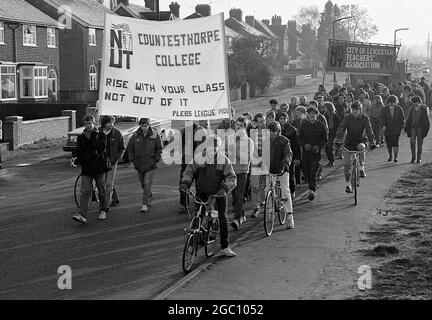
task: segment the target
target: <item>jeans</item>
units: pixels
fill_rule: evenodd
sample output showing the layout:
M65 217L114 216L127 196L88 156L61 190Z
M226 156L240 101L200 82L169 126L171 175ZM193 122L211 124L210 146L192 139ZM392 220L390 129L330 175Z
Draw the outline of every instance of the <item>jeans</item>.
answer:
M410 144L411 149L412 159L416 159L416 141L417 143L417 160L421 160L422 150L423 140L422 135L423 137L423 133L421 128L416 127L411 129Z
M266 185L268 184L267 181L268 176L266 175L251 175L251 181L252 199L258 204L259 204L265 201L265 193Z
M287 213L293 213L293 207L291 195L290 190L290 176L289 172L285 172L285 173L277 178L279 179L281 186L281 195L282 199L286 199L283 204L284 211Z
M218 215L220 227L220 240L221 248L224 249L228 247L229 245L228 221L227 212L227 197L223 197L225 198L216 198L216 206L218 211ZM197 192L198 197L205 203L208 199L210 195L203 193L199 193Z
M180 191L180 205L185 206L186 206L187 196L188 195L184 192ZM187 165L185 164L181 164L180 178L180 182L181 182L182 176L185 170Z
M239 220L244 214L244 210L243 206L245 198L244 197L245 189L246 185L247 175L246 173L239 173L241 174L237 174L237 184L235 188L232 192L233 202L234 215L234 219L235 219Z
M152 186L154 170L153 170L143 173L144 172L137 171L139 180L141 184L143 190L142 203L144 205L148 205L149 203L149 198L152 196L151 191L151 186Z
M382 124L380 119L378 118L370 118L372 129L376 140L378 144L382 143L383 139Z
M346 182L350 182L353 160L354 155L345 150L343 151L344 161L344 170L345 178ZM359 166L360 168L364 168L365 162L365 153L361 153L360 155L359 153Z
M112 165L112 170L108 171L105 175L106 194L107 202L108 206L111 205L112 199L113 201L114 183L118 164L116 161L116 163ZM118 200L118 197L116 193L114 200Z
M296 166L294 170L295 172L294 171L296 185L300 185L301 181L301 174L303 166L302 162L301 161L300 165Z
M295 192L296 188L296 181L295 172L296 168L294 164L294 161L292 161L289 168L289 185L290 193L292 194Z
M86 218L90 202L92 199L92 186L93 178L96 182L96 186L98 190L99 202L99 211L103 211L108 212L108 204L106 200L105 181L105 173L98 175L97 174L96 178L91 177L82 175L81 178L81 183L80 206L80 214Z
M334 162L335 158L335 156L333 150L334 145L334 141L336 137L336 131L332 131L329 131L328 142L325 148L326 153L327 157L330 162Z
M321 159L321 155L320 153L316 153L305 151L304 150L302 162L303 166L303 170L305 177L306 180L309 185L309 190L314 191L318 190L317 189L316 178L317 172L319 168Z

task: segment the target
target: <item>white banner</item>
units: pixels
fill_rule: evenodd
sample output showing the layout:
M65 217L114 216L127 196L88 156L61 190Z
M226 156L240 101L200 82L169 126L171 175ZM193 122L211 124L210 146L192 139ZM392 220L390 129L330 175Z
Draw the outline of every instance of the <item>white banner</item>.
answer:
M161 21L163 22L136 19L107 14L105 24L100 91L100 114L106 114L163 119L188 120L229 118L229 88L227 71L223 14L213 15L208 17L185 20Z

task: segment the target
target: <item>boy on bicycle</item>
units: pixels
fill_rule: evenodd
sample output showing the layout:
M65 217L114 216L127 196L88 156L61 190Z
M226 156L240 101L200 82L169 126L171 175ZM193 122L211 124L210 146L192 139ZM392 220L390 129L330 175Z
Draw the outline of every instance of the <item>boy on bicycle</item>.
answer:
M370 142L370 148L371 150L375 149L375 137L372 130L370 121L368 116L362 113L362 105L360 101L355 101L351 107L352 113L344 117L344 118L338 129L336 136L335 143L336 148L340 148L342 139L346 131L346 134L344 144L346 149L350 151L358 151L360 143ZM353 193L351 182L352 158L352 154L347 151L343 151L344 163L344 171L347 184L345 192L349 193ZM359 178L366 178L365 167L365 153L361 153L359 156ZM366 131L366 137L364 134Z
M180 191L184 192L189 189L195 178L196 184L197 196L204 202L208 200L209 196L213 195L224 196L216 198L216 203L220 225L220 240L223 255L230 257L236 256L236 253L229 248L229 238L227 208L227 194L236 187L237 179L232 165L228 158L221 152L218 152L222 142L218 136L210 135L206 137L205 143L198 147L194 157L194 161L187 165L182 177L180 185Z

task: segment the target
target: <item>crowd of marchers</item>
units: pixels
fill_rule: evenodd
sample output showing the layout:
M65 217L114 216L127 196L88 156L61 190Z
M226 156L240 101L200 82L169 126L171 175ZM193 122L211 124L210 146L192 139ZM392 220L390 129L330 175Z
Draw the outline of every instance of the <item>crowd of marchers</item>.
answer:
M230 116L213 131L208 120L194 122L189 136L187 128L181 130L182 159L179 176L179 213L186 213L187 191L194 185L196 194L203 202L213 195L218 195L217 206L220 225L220 238L222 253L227 256L237 255L229 246L229 224L236 232L247 219L244 208L245 202L252 201L254 208L249 218L255 218L262 214L265 194L270 184L270 175L276 175L280 183L283 208L287 214L287 229L294 229L294 213L293 202L298 186L305 183L309 189L308 198L312 202L317 195L317 183L323 176L322 152L328 160L326 167L333 167L337 159L344 159L345 191L351 193L352 151L364 151L386 146L388 151L388 161L398 162L399 140L404 130L410 140L412 163L421 163L423 141L430 129L429 110L425 102L432 95L432 91L423 80L419 83L415 81L386 85L379 83L369 84L359 80L355 86L336 84L329 92L322 84L309 102L306 96L292 97L290 103L280 103L275 99L270 99L268 110L254 114L247 112L237 117L232 107ZM152 199L152 185L157 163L161 161L163 149L169 145L171 139L161 138L157 130L151 126L150 119L141 117L139 127L126 146L120 133L114 126L115 120L113 116L101 116L101 128L96 128L94 116L87 116L82 120L85 128L77 143L77 161L82 167L82 183L80 201L80 212L73 216L74 221L87 223L87 204L91 196L92 182L96 182L99 195L99 220L105 220L111 207L119 204L115 194L114 183L119 160L126 151L136 171L139 183L143 191L140 211L144 214L149 213ZM361 152L359 158L359 177L365 179L365 152ZM269 163L258 163L251 159L263 157L265 146L269 147ZM184 147L189 144L195 156L198 151L203 161L188 158ZM232 194L232 218L230 224L228 214L228 193ZM217 135L220 130L230 130L231 134Z

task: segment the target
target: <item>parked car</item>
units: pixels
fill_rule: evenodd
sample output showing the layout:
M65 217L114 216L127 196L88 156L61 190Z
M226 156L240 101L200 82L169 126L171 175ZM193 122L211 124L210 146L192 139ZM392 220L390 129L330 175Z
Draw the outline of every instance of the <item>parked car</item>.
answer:
M123 135L126 147L127 147L130 139L133 134L139 127L138 118L130 117L115 116L116 119L115 126ZM66 143L63 147L63 151L68 152L72 152L72 157L76 157L77 138L82 134L84 128L83 126L71 131L67 134L67 139ZM151 125L157 129L160 135L161 130L170 128L171 124L171 120L159 120L151 119ZM123 157L123 161L128 162L128 154L126 151Z

